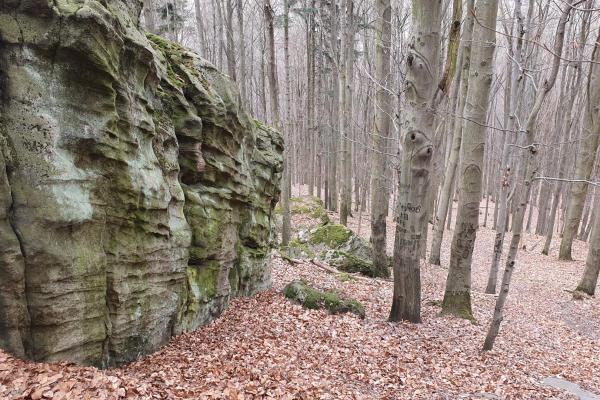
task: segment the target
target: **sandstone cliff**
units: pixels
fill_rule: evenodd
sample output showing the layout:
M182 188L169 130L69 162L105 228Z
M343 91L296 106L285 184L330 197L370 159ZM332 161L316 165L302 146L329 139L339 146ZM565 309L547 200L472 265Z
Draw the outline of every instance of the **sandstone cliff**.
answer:
M191 51L139 30L139 2L122 0L4 0L0 6L0 346L17 355L38 360L67 360L103 366L126 362L158 348L174 334L194 329L220 314L232 296L252 294L271 285L268 258L272 210L279 196L283 144L279 134L252 120L240 104L238 92L228 78Z

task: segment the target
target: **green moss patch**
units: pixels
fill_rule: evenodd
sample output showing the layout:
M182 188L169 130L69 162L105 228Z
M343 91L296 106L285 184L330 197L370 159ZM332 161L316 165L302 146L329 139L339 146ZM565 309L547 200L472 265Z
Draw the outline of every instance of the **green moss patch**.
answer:
M336 248L347 242L352 237L352 231L344 226L337 224L328 224L319 227L310 234L309 243L314 245L323 244L332 248Z
M337 293L333 291L321 291L310 286L306 281L300 280L294 280L287 285L284 289L284 293L285 297L309 309L327 309L331 314L352 313L362 318L366 317L363 305L355 299L346 299L342 297Z
M343 272L338 275L338 279L342 282L346 283L349 282L354 282L358 280L353 276L348 273L344 272Z
M305 196L301 197L290 197L290 211L292 215L305 215L317 220L320 225L328 224L330 220L322 200L320 198L313 196ZM280 202L275 209L275 213L280 214L282 211Z
M474 324L478 324L472 313L471 308L470 292L446 292L442 304L442 315L451 315L468 320Z
M336 250L326 256L330 264L338 269L347 273L359 273L366 276L375 277L376 275L371 261L357 257L352 254L342 251Z

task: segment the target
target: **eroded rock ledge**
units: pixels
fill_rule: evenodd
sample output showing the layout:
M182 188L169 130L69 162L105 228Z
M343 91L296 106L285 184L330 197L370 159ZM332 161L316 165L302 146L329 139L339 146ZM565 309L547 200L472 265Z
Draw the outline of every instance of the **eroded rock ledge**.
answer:
M47 361L64 360L106 367L128 361L155 350L173 335L199 327L221 313L233 296L252 294L271 285L268 260L272 210L279 197L279 183L282 166L282 140L279 134L252 120L240 104L238 92L228 78L192 52L138 29L139 2L120 0L6 0L0 7L0 346L21 357Z

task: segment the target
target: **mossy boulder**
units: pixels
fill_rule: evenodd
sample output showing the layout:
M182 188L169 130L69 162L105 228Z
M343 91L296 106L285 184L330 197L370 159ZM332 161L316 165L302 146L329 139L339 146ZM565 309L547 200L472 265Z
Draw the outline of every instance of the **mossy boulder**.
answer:
M374 269L372 262L372 249L371 245L348 228L339 224L330 223L307 230L300 230L285 248L280 249L287 257L299 259L306 258L312 259L317 258L344 272L351 273L358 273L371 277L380 277Z
M293 215L304 215L316 221L316 225L321 225L328 224L330 220L322 200L315 196L303 196L299 197L290 197L290 213ZM282 213L281 204L278 204L275 211L278 215ZM309 227L315 226L314 224Z
M358 301L354 299L348 299L341 296L336 292L332 291L322 291L315 288L305 281L301 280L294 280L287 285L284 289L284 293L285 297L309 309L327 309L331 314L352 313L362 318L366 317L363 305Z
M0 1L0 295L0 347L20 357L43 361L68 361L104 367L130 361L161 347L174 335L194 329L220 315L233 297L252 294L271 285L269 254L272 241L273 209L279 200L283 142L278 132L254 120L246 111L235 83L191 50L152 34L145 34L139 21L143 2L126 0Z
M323 255L322 259L332 266L347 273L359 273L366 276L375 277L372 261L358 257L350 253L340 250L330 250Z
M298 238L294 238L289 242L288 246L282 247L280 249L281 252L285 253L287 257L298 259L311 259L316 257L315 249L306 242L304 242Z
M308 242L313 245L317 245L321 244L331 248L337 248L343 245L350 240L353 235L352 231L344 226L339 224L328 224L319 227L311 231Z

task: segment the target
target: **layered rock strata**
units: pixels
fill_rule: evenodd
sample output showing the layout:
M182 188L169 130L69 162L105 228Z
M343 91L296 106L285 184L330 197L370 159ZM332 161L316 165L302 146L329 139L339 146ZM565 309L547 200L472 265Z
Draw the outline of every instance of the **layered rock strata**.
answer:
M65 360L105 367L130 361L157 349L172 336L199 327L221 313L233 296L253 294L270 286L269 251L272 210L279 197L283 143L279 134L252 119L241 106L240 96L230 80L193 52L139 29L139 2L118 0L4 0L0 7L0 346L21 357L44 361Z

